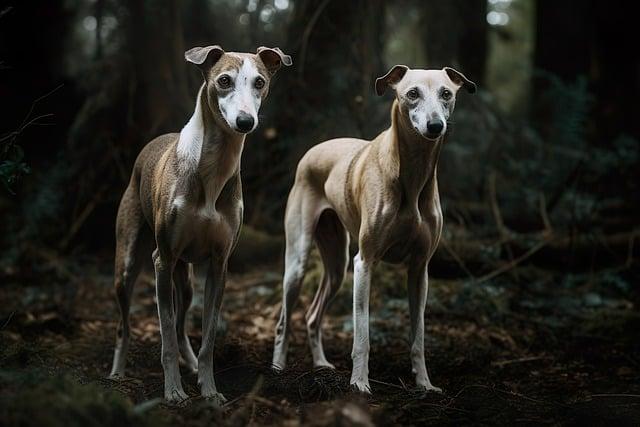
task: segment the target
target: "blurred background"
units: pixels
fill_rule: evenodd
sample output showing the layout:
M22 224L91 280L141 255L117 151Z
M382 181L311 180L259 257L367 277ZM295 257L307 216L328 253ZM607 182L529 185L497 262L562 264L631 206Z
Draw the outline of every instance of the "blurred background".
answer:
M397 62L418 68L456 67L480 86L479 96L461 96L439 174L449 234L463 233L466 245L495 233L554 231L564 238L555 243L568 258L548 257L570 268L625 260L637 220L639 193L637 175L640 124L635 97L640 94L639 55L629 30L635 24L623 1L612 2L603 13L594 2L515 0L465 1L409 1L171 0L141 1L82 0L64 1L4 2L0 13L0 95L5 103L0 123L2 142L0 173L4 268L16 268L43 247L65 254L112 256L115 213L136 156L147 141L160 134L179 130L191 115L201 75L183 60L183 51L197 45L219 44L228 51L254 51L258 45L279 46L294 58L294 67L278 73L258 130L249 137L243 159L243 180L246 203L245 224L259 230L280 235L284 206L297 161L308 148L325 139L344 135L371 138L388 126L391 97L377 98L372 83Z
M640 123L640 51L637 47L637 18L626 1L462 0L74 0L0 1L0 208L1 215L0 290L6 303L0 314L17 331L52 319L29 319L27 307L51 302L49 288L64 301L47 309L71 323L85 283L96 283L108 290L113 259L115 214L137 154L147 141L162 133L179 131L191 115L202 75L184 61L183 52L190 47L218 44L228 51L255 51L258 46L278 46L293 58L293 67L278 71L258 127L248 138L242 161L245 208L243 235L230 269L239 276L262 266L249 282L263 290L270 305L277 305L283 245L283 212L297 162L307 149L323 140L340 136L372 138L388 126L392 94L377 98L372 83L398 62L416 68L455 67L479 85L479 94L459 94L450 135L440 160L439 183L445 218L444 236L429 273L448 284L451 293L435 294L434 310L443 317L454 311L485 313L489 320L498 314L539 315L570 331L577 324L597 325L583 336L615 336L631 346L619 350L627 362L597 361L629 368L614 375L621 381L638 383L638 344L631 343L640 297L638 290ZM404 287L392 268L373 298L404 298ZM273 315L266 315L265 342L269 341ZM104 290L111 315L116 316L109 291ZM592 345L578 341L575 352ZM520 349L536 347L515 341Z

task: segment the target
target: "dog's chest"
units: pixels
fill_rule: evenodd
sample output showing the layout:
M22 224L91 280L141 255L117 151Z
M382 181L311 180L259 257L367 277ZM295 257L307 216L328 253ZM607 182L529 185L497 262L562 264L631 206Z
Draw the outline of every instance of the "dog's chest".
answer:
M385 220L384 232L380 233L384 242L381 246L382 258L385 262L398 263L412 256L430 256L434 251L440 236L442 224L442 215L439 209L434 208L423 211L415 209L399 209L395 215L389 215Z
M218 205L214 204L195 205L189 204L178 206L175 212L175 221L180 231L173 239L174 246L182 259L188 262L200 262L214 256L228 257L237 239L241 225L243 208L241 199L232 200Z

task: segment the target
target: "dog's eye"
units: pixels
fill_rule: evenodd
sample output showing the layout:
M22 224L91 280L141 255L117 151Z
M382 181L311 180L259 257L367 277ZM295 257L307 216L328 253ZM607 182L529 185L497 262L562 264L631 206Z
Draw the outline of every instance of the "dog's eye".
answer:
M265 85L265 81L263 78L259 77L257 77L254 83L255 88L258 89L262 89Z
M231 78L227 75L223 75L219 77L217 81L218 85L222 88L226 88L230 87L231 83Z
M444 89L441 94L441 97L445 100L450 100L452 96L452 92L450 90L446 89Z
M407 96L410 100L414 100L418 98L419 97L419 93L417 89L413 88L415 89L412 89L407 92Z

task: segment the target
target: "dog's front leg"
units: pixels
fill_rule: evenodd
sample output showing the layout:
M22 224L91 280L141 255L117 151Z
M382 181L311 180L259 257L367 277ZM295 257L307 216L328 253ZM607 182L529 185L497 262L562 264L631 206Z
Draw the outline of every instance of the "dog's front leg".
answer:
M424 343L424 319L428 290L428 280L427 263L423 262L417 265L414 264L409 267L408 276L408 296L410 312L411 334L411 353L412 371L416 376L416 381L418 388L428 391L442 392L441 389L432 385L427 372L425 360Z
M164 396L167 401L173 403L178 403L188 398L182 387L180 373L178 363L179 357L175 313L173 303L173 294L172 275L175 264L175 260L166 255L162 256L157 248L153 254L156 282L156 293L158 308L162 346L161 355L161 360L164 372Z
M202 343L198 358L198 383L201 388L201 392L202 396L215 402L220 405L226 401L225 397L217 391L214 376L213 358L215 339L221 304L224 290L226 274L226 260L212 259L206 281L205 288L203 315L203 326Z
M359 252L354 258L354 273L353 318L354 332L352 354L352 358L353 364L350 384L360 391L366 393L371 393L368 376L369 344L369 302L371 271L373 267L372 263L368 260L364 260Z

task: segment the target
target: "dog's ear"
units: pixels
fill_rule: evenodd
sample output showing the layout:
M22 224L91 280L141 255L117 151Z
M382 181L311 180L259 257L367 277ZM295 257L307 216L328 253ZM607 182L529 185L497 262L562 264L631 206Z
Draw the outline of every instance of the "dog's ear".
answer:
M207 71L216 63L225 52L221 47L217 45L202 47L195 47L186 51L185 56L186 61L194 64L199 67L203 74L206 75Z
M476 92L477 88L476 84L470 80L460 72L454 69L449 67L442 68L454 84L466 88L467 92L472 94Z
M270 74L272 75L282 66L280 65L291 66L292 64L292 60L290 56L283 53L278 47L274 48L270 48L262 46L257 49L257 54L266 67Z
M401 80L409 69L406 65L395 65L383 76L376 79L375 86L376 94L381 97L386 91L387 87L397 84Z

